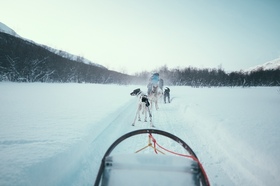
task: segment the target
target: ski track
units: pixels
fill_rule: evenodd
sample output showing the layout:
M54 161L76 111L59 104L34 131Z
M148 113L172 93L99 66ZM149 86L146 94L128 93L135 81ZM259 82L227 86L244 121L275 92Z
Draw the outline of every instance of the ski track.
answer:
M132 99L118 109L115 113L112 113L112 116L118 116L116 117L108 117L98 122L97 127L92 128L87 140L91 142L87 144L88 146L88 151L84 154L88 155L82 159L84 159L84 167L87 167L83 170L77 170L75 174L77 175L81 175L83 176L78 176L73 185L78 185L81 183L85 183L85 185L92 185L96 176L103 157L106 151L114 141L106 140L109 139L117 139L122 135L130 131L128 127L129 123L128 124L129 119L132 121L129 117L132 113L131 106L135 100ZM96 133L98 135L92 135L92 132ZM87 179L91 177L94 179ZM94 175L93 177L88 175Z

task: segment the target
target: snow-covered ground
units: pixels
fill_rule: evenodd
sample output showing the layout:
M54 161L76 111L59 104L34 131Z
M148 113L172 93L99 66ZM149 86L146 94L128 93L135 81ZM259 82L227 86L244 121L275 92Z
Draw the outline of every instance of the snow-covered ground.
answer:
M137 122L135 127L131 126L136 110L136 98L129 95L132 90L139 86L126 86L85 84L0 83L0 185L93 185L102 157L107 149L117 138L126 133L140 128L149 128L149 123ZM158 111L153 110L154 123L157 129L164 130L177 136L189 144L202 162L212 185L280 185L280 116L279 112L280 102L280 95L279 88L275 87L237 88L206 88L170 87L172 102L168 104L160 103ZM139 145L132 141L126 152L134 152L131 147ZM146 87L140 87L141 89L146 91ZM144 138L143 145L148 140Z

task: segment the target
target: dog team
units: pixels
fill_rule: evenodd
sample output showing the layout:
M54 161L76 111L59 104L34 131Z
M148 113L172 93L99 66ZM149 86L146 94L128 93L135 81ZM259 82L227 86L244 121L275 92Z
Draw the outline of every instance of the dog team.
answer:
M147 115L149 114L150 123L151 127L156 127L153 125L152 118L152 114L151 112L154 106L157 111L159 109L158 105L158 101L163 97L164 101L164 103L170 103L170 90L167 86L164 90L164 92L162 91L163 89L163 83L164 85L163 79L159 78L159 73L155 73L149 78L149 82L147 86L148 90L146 95L140 88L133 90L134 91L130 93L131 96L135 96L138 98L137 109L135 117L133 121L132 126L134 126L137 118L138 118L138 121L141 121L140 113L144 115L144 121L147 122Z

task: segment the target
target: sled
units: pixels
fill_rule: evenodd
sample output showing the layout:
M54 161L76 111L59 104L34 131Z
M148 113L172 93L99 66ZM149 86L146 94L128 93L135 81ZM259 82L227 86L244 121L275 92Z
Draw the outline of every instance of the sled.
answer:
M154 129L141 129L139 130L133 131L126 134L117 139L108 149L102 159L101 163L95 182L94 186L146 186L150 185L155 186L157 185L162 186L168 186L172 185L177 186L209 186L210 184L203 167L193 150L182 140L176 136L165 131ZM114 149L126 140L137 135L148 136L148 145L140 149L133 153L127 154L116 154L112 153ZM159 139L163 137L167 137L177 144L186 154L181 154L167 149L159 144L155 136ZM152 147L152 153L138 153L147 149L148 147Z

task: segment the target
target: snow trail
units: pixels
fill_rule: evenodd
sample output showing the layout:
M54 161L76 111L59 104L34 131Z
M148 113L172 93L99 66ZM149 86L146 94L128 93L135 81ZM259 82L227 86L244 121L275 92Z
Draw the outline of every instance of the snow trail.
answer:
M131 131L150 127L149 122L136 122L135 127L131 126L137 107L137 98L132 97L128 94L138 86L97 85L86 84L0 83L0 181L0 185L59 185L89 185L93 184L103 156L110 145L119 137ZM156 128L174 134L186 142L198 156L206 171L212 185L280 185L280 161L279 137L280 129L279 124L280 118L279 111L280 95L275 87L236 88L205 88L171 87L171 104L159 102L159 110L153 110L153 120ZM115 153L133 153L148 144L148 136L142 136L131 139L116 149ZM182 151L180 147L168 140L154 136L159 144L168 149ZM141 153L153 153L153 148L142 150ZM139 86L143 91L147 88Z

